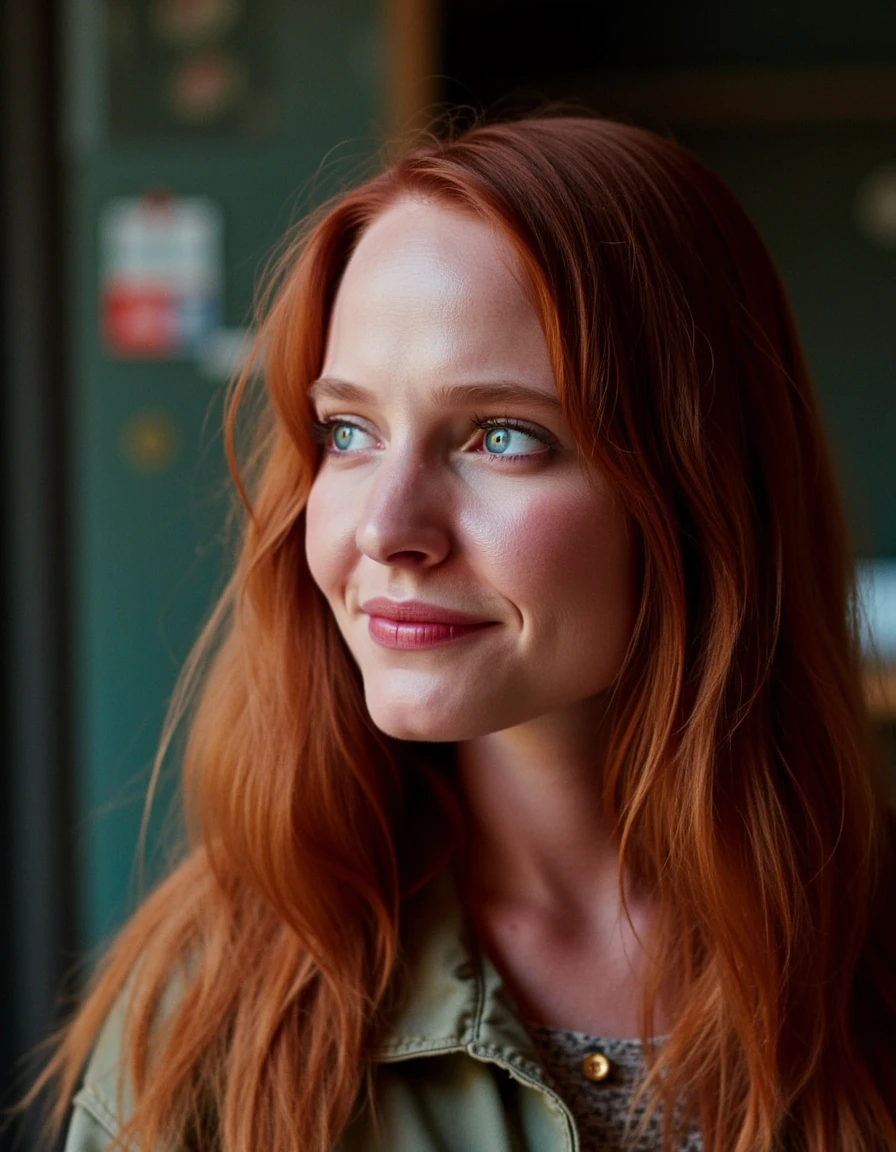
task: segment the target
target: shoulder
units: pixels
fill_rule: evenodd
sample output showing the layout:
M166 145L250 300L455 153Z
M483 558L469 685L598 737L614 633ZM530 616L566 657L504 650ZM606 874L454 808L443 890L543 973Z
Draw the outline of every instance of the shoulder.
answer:
M81 1085L73 1101L73 1111L65 1146L65 1152L98 1152L109 1147L133 1111L133 1097L126 1071L125 1025L128 999L127 994L123 993L104 1023L82 1079Z
M97 1152L111 1148L134 1114L134 1095L129 1071L130 1011L132 1006L135 980L133 976L119 996L103 1023L73 1102L73 1110L65 1145L65 1152ZM184 994L185 982L181 977L171 980L163 995L158 1016L159 1024L176 1008ZM178 1152L167 1147L157 1152Z

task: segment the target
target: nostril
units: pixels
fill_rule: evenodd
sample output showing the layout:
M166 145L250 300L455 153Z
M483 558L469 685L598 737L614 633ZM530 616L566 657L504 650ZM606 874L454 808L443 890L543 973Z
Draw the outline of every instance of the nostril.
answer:
M356 535L356 543L360 552L382 564L410 566L439 563L451 553L451 535L447 524L434 518L416 518L403 513L401 509L386 506L371 512L359 526Z
M410 565L424 563L427 558L427 554L422 550L416 550L411 549L395 552L388 557L389 563L397 565L404 563Z

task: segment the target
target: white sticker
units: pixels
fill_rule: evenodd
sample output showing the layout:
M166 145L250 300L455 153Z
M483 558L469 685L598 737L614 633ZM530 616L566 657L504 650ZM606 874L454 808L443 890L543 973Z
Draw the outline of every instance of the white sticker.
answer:
M223 218L219 207L208 198L155 195L113 199L104 206L99 218L100 254L101 327L105 349L114 356L165 359L191 355L221 324L223 276Z

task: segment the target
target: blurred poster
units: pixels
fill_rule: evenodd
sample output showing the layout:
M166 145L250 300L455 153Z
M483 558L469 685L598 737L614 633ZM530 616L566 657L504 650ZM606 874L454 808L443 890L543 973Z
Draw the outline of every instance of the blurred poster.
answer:
M144 0L106 0L110 135L113 143L147 143L204 138L257 140L269 136L275 128L275 104L270 79L271 33L270 0Z
M100 258L100 302L102 339L107 352L115 357L168 359L191 355L222 323L223 255L223 222L220 208L207 197L176 197L160 193L137 197L121 197L110 200L101 211L99 222Z

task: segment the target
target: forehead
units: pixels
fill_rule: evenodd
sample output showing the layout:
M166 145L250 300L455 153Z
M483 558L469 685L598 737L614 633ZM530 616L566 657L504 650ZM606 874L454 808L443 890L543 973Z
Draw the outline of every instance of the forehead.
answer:
M428 285L436 268L445 276L472 286L479 284L493 288L521 287L521 278L516 257L508 241L492 224L467 212L434 201L406 197L392 205L371 223L363 233L348 264L343 281L373 280L381 287L396 291L403 286L412 292Z
M469 213L428 201L407 198L390 207L366 229L348 263L333 305L324 371L336 375L367 375L380 370L396 373L478 376L493 373L505 378L521 372L528 384L538 379L553 392L554 386L540 321L532 305L515 253L506 238L493 226Z

